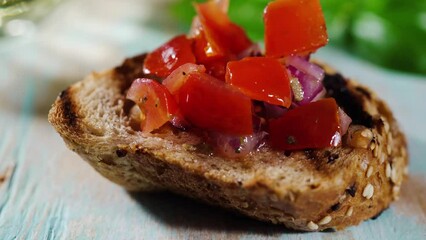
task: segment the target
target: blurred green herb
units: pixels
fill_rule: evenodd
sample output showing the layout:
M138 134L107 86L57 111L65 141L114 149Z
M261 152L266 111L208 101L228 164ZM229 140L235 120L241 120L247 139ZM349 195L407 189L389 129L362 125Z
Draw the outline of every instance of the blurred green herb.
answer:
M350 1L334 0L321 0L327 24L331 45L339 46L354 54L386 67L415 73L426 74L426 1L422 0L354 0ZM262 17L264 8L269 0L231 0L229 13L232 20L245 28L250 37L255 40L263 40L263 24ZM192 18L195 14L192 5L193 0L179 0L173 4L171 10L173 16L178 19L185 30L189 28ZM198 0L194 2L204 2Z

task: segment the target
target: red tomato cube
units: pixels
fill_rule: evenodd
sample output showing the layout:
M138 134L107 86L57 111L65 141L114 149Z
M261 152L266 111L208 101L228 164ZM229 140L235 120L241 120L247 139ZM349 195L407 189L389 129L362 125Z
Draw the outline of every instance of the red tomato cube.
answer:
M180 66L186 63L195 63L196 61L195 57L192 51L192 40L188 39L183 34L174 38L168 42L164 44L149 54L147 56L144 63L143 72L146 74L154 75L163 78L167 77L171 72Z
M151 79L142 78L140 79L136 79L132 84L127 93L127 99L130 99L138 105L141 111L142 115L141 127L142 131L148 133L159 128L169 121L174 119L174 117L182 118L181 116L174 98L169 92L166 87Z
M250 99L235 88L205 73L191 73L177 93L178 104L186 120L195 126L203 129L227 134L242 135L249 135L253 133L252 112L252 105Z
M325 148L339 145L341 141L339 112L337 102L332 98L326 98L316 102L312 102L307 105L301 106L287 112L281 118L275 119L269 121L269 131L270 143L272 147L283 150L298 150L312 148Z
M206 41L203 47L207 56L211 57L218 56L237 55L250 47L252 43L242 28L231 22L228 16L219 6L215 1L207 1L209 2L196 4L195 8L201 24L200 34L205 34L198 41Z
M202 65L198 65L190 63L186 63L175 70L166 78L162 81L162 83L169 91L172 95L175 95L176 93L186 81L188 74L194 73L204 73L206 70L204 66Z
M291 104L291 95L290 80L288 72L277 59L265 57L249 57L242 60L229 62L227 66L226 82L236 87L246 95L253 99L267 102L271 104L279 105L285 107L289 107Z
M277 0L268 4L264 11L265 33L265 40L266 56L275 57L281 57L293 55L305 55L315 51L319 48L327 44L328 40L326 29L325 21L319 0Z

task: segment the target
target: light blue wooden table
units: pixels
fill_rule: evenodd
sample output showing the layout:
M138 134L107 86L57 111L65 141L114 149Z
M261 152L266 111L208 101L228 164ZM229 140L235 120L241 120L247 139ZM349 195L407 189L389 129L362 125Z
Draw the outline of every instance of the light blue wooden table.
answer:
M330 233L294 233L283 228L237 216L217 208L206 206L184 198L165 193L149 194L130 194L101 177L76 155L69 151L47 121L47 111L60 90L92 71L109 68L121 62L124 57L146 51L167 40L173 33L166 30L154 29L141 25L150 16L146 1L129 0L123 1L81 0L70 0L65 2L34 31L14 39L6 38L0 39L0 240L21 239L264 239L426 239L426 76L414 76L382 70L331 48L321 50L317 57L327 61L347 75L356 78L380 92L392 107L408 137L411 157L410 178L403 184L401 198L378 218L340 232Z

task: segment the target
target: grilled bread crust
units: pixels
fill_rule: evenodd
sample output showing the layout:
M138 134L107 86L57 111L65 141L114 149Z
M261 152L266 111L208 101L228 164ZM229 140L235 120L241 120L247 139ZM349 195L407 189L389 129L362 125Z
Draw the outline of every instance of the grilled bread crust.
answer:
M125 60L121 66L101 73L94 73L69 87L60 94L49 112L49 120L71 150L78 154L105 177L131 191L151 191L166 190L226 208L260 220L284 225L289 228L306 231L318 231L331 228L339 230L376 216L389 206L398 196L407 168L408 161L406 140L388 106L369 89L352 80L348 80L325 65L326 75L324 82L328 96L335 98L338 103L353 120L342 146L328 149L285 152L264 148L241 159L228 159L212 154L208 146L196 135L189 131L161 130L153 134L145 134L133 127L129 115L130 102L125 99L125 92L135 78L144 77L142 67L145 54Z

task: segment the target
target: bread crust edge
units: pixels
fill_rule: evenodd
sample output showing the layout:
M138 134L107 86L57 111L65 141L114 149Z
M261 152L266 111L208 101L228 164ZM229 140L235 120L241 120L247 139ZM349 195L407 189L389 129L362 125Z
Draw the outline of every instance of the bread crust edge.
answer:
M358 224L364 220L374 217L388 207L392 201L398 198L402 182L407 173L408 157L406 140L390 110L386 103L377 97L374 92L352 80L348 80L348 89L362 97L366 112L380 116L381 124L372 129L376 147L369 146L362 156L374 170L371 176L366 177L368 169L363 172L350 174L357 184L355 194L351 193L347 186L337 186L333 189L327 189L327 192L314 190L302 193L297 191L283 196L280 192L264 179L256 179L249 183L241 183L234 179L222 179L216 176L207 174L205 169L188 168L161 152L156 152L143 146L121 143L119 138L112 138L109 142L100 143L87 132L85 123L79 114L80 100L76 94L82 86L75 84L63 91L58 97L49 113L49 121L62 137L69 148L78 154L103 176L131 191L144 191L167 190L235 211L260 220L284 225L288 228L305 231L320 231L330 228L339 229ZM363 195L370 183L374 189L374 194L369 200ZM101 73L103 77L116 78L114 70ZM100 78L100 74L92 74L82 82ZM334 74L334 70L325 66L327 73ZM392 166L390 176L388 172L388 165Z

